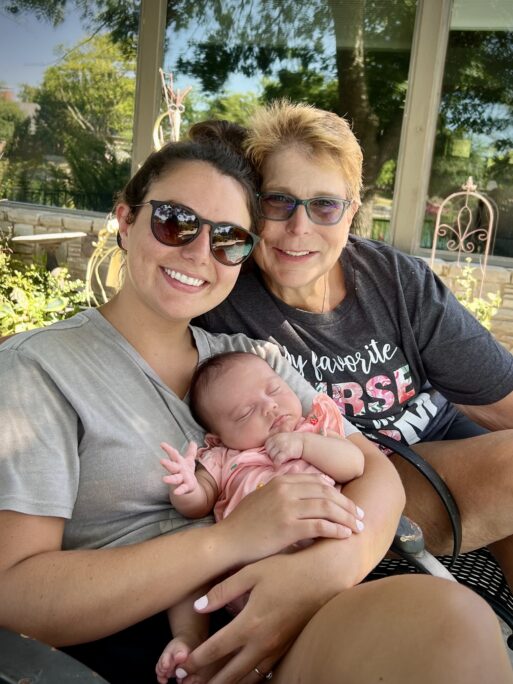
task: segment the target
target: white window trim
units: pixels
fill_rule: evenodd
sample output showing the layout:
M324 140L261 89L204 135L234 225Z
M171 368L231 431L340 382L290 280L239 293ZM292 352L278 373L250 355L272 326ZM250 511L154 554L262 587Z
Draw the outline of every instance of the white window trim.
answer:
M414 253L418 251L430 178L448 40L453 0L418 0L408 80L408 87L398 156L396 180L392 209L391 226L392 245L407 253Z
M162 95L159 71L163 64L167 9L167 0L141 0L137 60L132 156L132 174L136 171L145 158L153 151L152 135L154 123L159 113Z

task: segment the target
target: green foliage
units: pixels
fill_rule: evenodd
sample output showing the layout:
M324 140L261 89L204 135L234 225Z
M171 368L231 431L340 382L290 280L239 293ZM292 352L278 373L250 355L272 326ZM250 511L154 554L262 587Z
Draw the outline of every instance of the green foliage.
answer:
M238 0L174 0L167 5L169 65L165 65L187 83L187 77L197 78L206 97L188 98L183 128L204 115L214 114L241 121L246 103L239 107L235 96L223 94L234 74L263 79L263 100L284 95L295 101L306 101L348 116L365 153L365 197L372 197L377 188L391 192L395 178L393 165L397 155L407 87L413 27L419 3L414 0L361 0L346 4L329 0L253 0L245 3ZM509 158L513 101L513 43L510 31L451 30L444 80L430 194L446 195L472 173L483 189L491 178L511 187L513 168ZM83 163L92 171L81 178L60 134L68 129L71 106L80 100L80 87L65 89L74 76L59 80L55 73L81 52L71 51L54 69L43 86L48 114L40 119L46 140L34 141L33 156L47 154L50 139L55 147L53 154L62 154L70 166L69 186L82 193L89 182L93 192L101 188L120 187L115 173L122 171L111 154L116 145L97 146L76 123L69 127L71 140L77 134L83 145L76 148L90 153ZM0 7L17 17L26 12L57 27L70 9L81 17L91 33L107 31L122 60L110 57L113 68L135 55L140 4L137 0L0 0ZM109 89L103 80L92 88L86 82L84 110L75 107L88 123L95 119L91 110L102 95L114 121ZM470 158L452 156L452 139L463 136L473 139ZM116 93L118 104L132 103L132 97ZM21 134L22 148L27 149L27 139ZM476 147L483 140L490 151ZM103 55L97 52L99 65Z
M387 191L392 195L394 187L396 168L397 164L395 159L390 159L384 163L376 180L376 187L383 191Z
M264 78L264 100L285 95L295 101L305 101L349 117L365 152L367 193L372 196L375 181L385 163L396 156L399 140L408 75L411 42L417 3L413 0L368 0L352 3L350 12L344 10L341 4L330 0L281 0L277 3L261 0L245 3L238 0L175 0L167 4L168 42L173 41L172 63L165 66L187 82L187 76L199 80L212 106L198 98L200 108L190 117L186 104L187 124L198 118L196 113L221 115L237 121L242 119L247 103L224 102L229 96L222 95L234 75ZM77 10L91 30L110 30L110 37L124 55L134 54L140 3L130 0L0 0L11 13L33 13L45 21L59 25L70 7ZM50 108L48 98L45 134L59 145L67 101L62 98ZM72 166L74 181L76 171L67 153L61 152ZM108 179L102 177L98 184L104 186ZM62 61L55 69L60 70L65 65ZM118 102L128 102L127 98L118 98Z
M305 102L330 111L336 111L338 106L338 84L336 79L326 79L321 73L308 69L302 68L296 71L292 71L288 69L281 69L278 73L276 79L264 79L264 90L262 99L265 103L277 99L286 98L295 102Z
M11 142L17 125L21 124L25 120L26 116L15 102L0 99L0 141L4 141L8 144Z
M18 16L24 13L33 13L40 20L47 20L55 26L59 25L64 20L65 12L66 0L2 0L1 4L4 11L14 16Z
M243 93L229 93L223 92L214 96L198 96L193 90L184 102L185 110L181 120L181 137L183 138L188 128L195 123L209 118L225 119L245 126L249 118L260 102L259 96L251 92ZM164 120L164 128L166 125L166 120Z
M282 0L278 3L259 0L243 4L235 0L221 0L211 3L194 0L176 0L168 14L169 34L178 36L177 47L170 70L199 80L204 92L216 93L223 89L234 74L264 78L264 100L285 95L295 101L305 101L349 117L364 150L366 163L365 172L366 194L372 196L377 178L384 164L397 155L407 85L411 43L417 2L413 0L363 0L351 4L351 11L345 11L341 4L328 0Z
M505 188L511 187L512 166L506 153L511 149L511 121L513 113L513 81L511 77L513 58L513 43L511 31L478 31L454 30L450 34L441 98L440 113L437 132L429 194L445 196L458 188L470 174L477 182L481 191L486 188L488 181L494 179ZM467 155L458 156L452 143L464 139L471 146ZM501 254L496 248L495 254Z
M84 283L80 280L72 280L66 269L60 268L50 274L42 264L27 265L13 261L10 250L0 242L0 336L12 334L49 325L56 321L67 318L77 312L85 302Z
M473 274L475 270L471 265L471 257L465 259L467 265L462 267L461 274L456 280L457 286L463 290L456 295L458 300L465 308L471 312L474 316L486 329L490 330L492 317L497 313L502 301L499 291L487 294L487 299L475 296L477 280Z
M25 131L18 136L14 135L8 162L1 181L0 193L10 198L106 211L112 207L113 197L129 178L135 84L134 73L135 66L106 35L97 36L66 51L62 47L58 49L60 62L46 70L41 86L30 93L39 107L35 122L35 133ZM51 186L66 191L52 200Z

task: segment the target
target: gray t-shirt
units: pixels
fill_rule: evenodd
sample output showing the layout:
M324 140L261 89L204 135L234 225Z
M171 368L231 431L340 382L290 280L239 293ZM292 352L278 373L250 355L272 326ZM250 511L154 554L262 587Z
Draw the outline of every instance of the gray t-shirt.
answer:
M14 336L0 347L0 508L38 515L65 517L64 548L99 548L137 542L193 524L210 524L210 518L192 522L185 519L170 506L167 487L162 481L160 441L167 441L182 452L191 439L202 444L204 431L192 418L186 397L183 401L165 385L137 352L97 310L89 310L46 328ZM310 407L315 391L288 364L273 344L251 340L243 335L213 335L191 326L200 361L214 354L231 350L251 351L265 358L301 398L305 413Z
M421 259L405 255L385 244L351 236L341 256L347 295L336 309L324 314L306 312L288 306L269 292L256 268L242 275L230 297L217 308L198 319L198 323L212 332L243 332L254 337L269 339L280 344L286 357L315 388L332 396L347 419L368 435L377 430L409 444L427 440L441 434L456 412L451 402L472 405L484 405L500 400L513 390L513 357L459 303L452 294Z

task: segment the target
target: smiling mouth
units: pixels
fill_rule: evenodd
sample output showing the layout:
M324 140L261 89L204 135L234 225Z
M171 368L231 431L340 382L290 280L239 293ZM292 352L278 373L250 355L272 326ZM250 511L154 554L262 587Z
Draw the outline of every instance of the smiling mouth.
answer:
M180 272L170 269L164 268L165 273L171 278L183 284L196 287L200 287L205 284L206 281L186 275Z

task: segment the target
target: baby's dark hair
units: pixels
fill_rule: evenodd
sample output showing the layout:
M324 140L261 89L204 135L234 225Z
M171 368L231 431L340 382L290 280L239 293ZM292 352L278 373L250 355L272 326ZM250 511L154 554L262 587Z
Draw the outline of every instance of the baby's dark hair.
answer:
M194 419L208 431L212 431L212 425L209 417L216 409L209 404L207 393L209 386L218 378L231 362L242 361L250 357L263 359L250 352L230 351L214 355L203 362L198 366L193 375L189 391L190 408Z
M183 162L192 161L202 161L210 164L223 175L230 176L241 185L245 193L252 224L251 228L255 230L258 217L256 195L258 177L253 167L243 153L242 143L247 131L241 126L227 121L208 120L191 126L188 140L167 143L161 149L150 154L142 165L118 196L117 203L123 202L131 208L131 220L135 220L138 210L137 205L143 203L151 184Z

